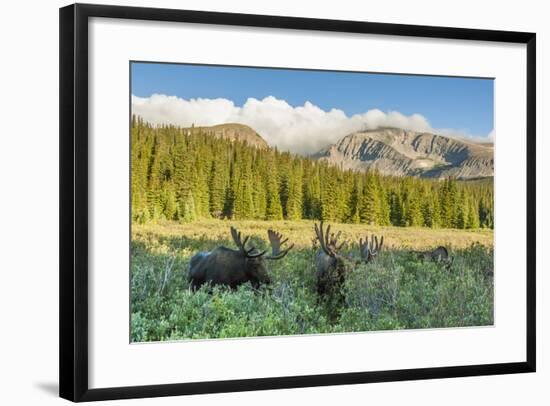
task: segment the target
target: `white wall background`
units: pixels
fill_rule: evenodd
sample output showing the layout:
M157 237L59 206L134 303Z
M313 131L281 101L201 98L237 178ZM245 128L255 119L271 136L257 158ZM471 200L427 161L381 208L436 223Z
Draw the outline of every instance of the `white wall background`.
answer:
M0 89L1 122L0 134L0 403L5 404L61 404L66 402L57 398L58 256L58 7L67 3L55 0L31 1L4 3L0 17L1 40ZM545 229L550 229L549 219L541 210L550 200L548 181L550 163L542 158L550 153L550 143L544 138L549 129L549 120L543 113L550 108L550 82L547 76L550 51L550 27L547 23L548 12L541 1L529 0L507 4L495 1L463 0L451 3L429 0L380 2L344 0L329 3L282 0L264 3L252 0L235 0L228 2L218 0L152 1L102 0L101 3L178 8L385 22L528 31L537 31L538 74L537 105L538 205L538 373L531 374L301 389L142 400L132 401L136 404L170 405L184 401L191 405L239 404L243 406L260 403L266 405L304 402L319 404L394 404L450 405L479 404L515 405L520 404L547 405L550 401L550 353L546 344L550 326L548 314L550 287L543 271L549 264Z

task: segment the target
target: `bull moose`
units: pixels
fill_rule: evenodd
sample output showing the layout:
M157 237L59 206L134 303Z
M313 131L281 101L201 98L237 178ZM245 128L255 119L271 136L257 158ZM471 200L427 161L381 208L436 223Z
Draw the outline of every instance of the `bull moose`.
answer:
M338 246L338 240L342 232L335 234L330 232L330 225L327 226L326 230L323 230L323 221L319 226L315 224L315 231L317 240L320 244L320 248L316 256L316 284L317 292L320 297L327 296L331 296L341 291L341 288L345 282L346 272L355 264L363 262L368 263L375 259L382 248L383 244L383 236L379 241L377 236L372 235L370 244L367 237L359 240L359 247L361 259L355 260L351 257L346 257L340 254L340 250L345 245L344 241Z
M266 255L266 250L260 252L253 246L247 249L248 236L242 239L241 234L236 228L231 227L231 235L238 248L236 250L221 246L209 252L199 252L191 258L188 279L193 289L199 288L204 284L230 286L233 290L240 285L249 282L256 288L263 284L270 284L271 280L264 260L279 260L286 256L293 247L293 244L281 251L281 247L286 243L288 239L281 240L283 235L272 230L268 230L268 236L272 251L271 255Z

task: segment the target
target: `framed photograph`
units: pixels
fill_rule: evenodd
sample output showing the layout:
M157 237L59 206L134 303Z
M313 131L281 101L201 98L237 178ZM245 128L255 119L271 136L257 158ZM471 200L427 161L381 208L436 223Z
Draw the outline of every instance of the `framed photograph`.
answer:
M60 396L73 401L85 401L516 373L535 371L535 33L528 33L255 15L78 4L60 9Z

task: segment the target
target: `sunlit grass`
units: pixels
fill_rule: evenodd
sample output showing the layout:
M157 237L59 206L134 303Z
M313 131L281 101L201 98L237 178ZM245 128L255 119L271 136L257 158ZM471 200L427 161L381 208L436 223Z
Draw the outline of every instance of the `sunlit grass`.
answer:
M251 220L241 221L213 219L209 220L199 220L192 223L186 223L168 222L142 225L138 224L132 225L133 236L150 234L165 237L174 237L183 236L194 239L230 240L229 231L230 226L235 226L245 234L265 238L267 229L272 228L282 233L299 248L310 247L314 235L314 222L305 220L295 221L257 221ZM369 226L361 224L342 224L330 223L334 230L342 231L342 239L357 243L360 238L372 233L384 236L386 247L391 248L429 249L442 245L452 248L464 248L476 243L492 248L494 243L493 230L489 229L469 230L418 228L410 227L389 227Z

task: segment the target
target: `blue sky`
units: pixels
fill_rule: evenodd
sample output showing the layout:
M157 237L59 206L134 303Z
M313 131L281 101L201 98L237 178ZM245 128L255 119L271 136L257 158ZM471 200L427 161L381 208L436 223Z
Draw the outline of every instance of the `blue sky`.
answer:
M307 101L326 111L335 108L343 110L348 116L360 114L372 109L378 109L384 112L397 111L407 116L417 114L424 116L434 129L452 129L476 137L486 137L493 128L493 94L494 80L488 79L361 73L228 67L175 64L132 63L132 94L141 97L148 97L155 93L187 99L202 98L209 99L224 98L232 101L240 107L251 97L261 100L268 96L283 100L292 106L302 106Z

